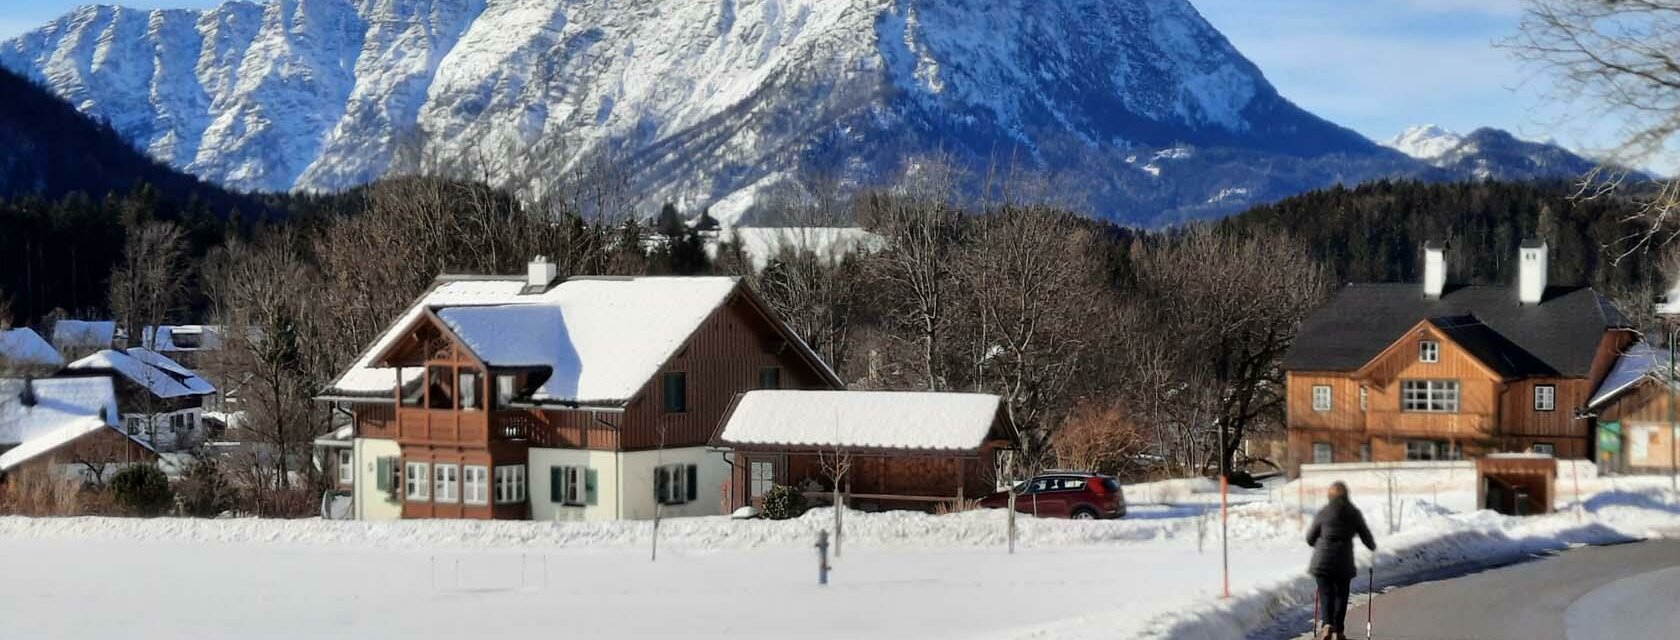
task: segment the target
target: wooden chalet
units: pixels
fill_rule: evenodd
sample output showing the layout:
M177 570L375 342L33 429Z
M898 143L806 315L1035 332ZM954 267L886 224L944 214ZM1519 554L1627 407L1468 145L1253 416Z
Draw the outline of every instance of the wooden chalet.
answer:
M1513 286L1452 286L1447 283L1444 246L1425 245L1424 286L1412 284L1351 284L1306 319L1284 361L1289 464L1292 475L1304 463L1456 459L1496 452L1538 451L1562 458L1589 458L1594 452L1594 422L1585 409L1621 351L1638 338L1627 319L1605 298L1590 288L1546 286L1547 245L1525 240L1519 251L1519 281Z
M467 518L593 520L652 518L657 507L665 516L721 514L732 467L725 454L705 446L735 395L752 389L840 389L840 379L739 279L722 277L577 277L556 283L554 265L538 260L525 278L441 277L322 395L352 416L350 444L333 452L352 491L356 518Z
M734 451L732 507L758 505L768 488L779 484L800 489L817 501L829 502L837 481L849 506L867 510L906 508L929 510L937 506L981 497L997 490L998 470L1015 439L999 396L982 394L872 391L749 391L738 398L724 417L712 445Z
M120 420L129 434L141 439L157 451L171 452L189 449L205 441L208 437L203 416L206 400L215 396L216 388L194 371L152 350L136 347L127 349L103 349L68 364L58 376L107 376L115 381Z

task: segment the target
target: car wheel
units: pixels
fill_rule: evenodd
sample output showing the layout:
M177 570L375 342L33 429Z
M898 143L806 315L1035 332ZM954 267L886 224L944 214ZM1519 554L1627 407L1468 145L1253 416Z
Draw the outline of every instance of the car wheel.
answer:
M1072 518L1078 520L1093 520L1097 518L1097 514L1096 511L1088 507L1080 507L1074 511L1071 515Z

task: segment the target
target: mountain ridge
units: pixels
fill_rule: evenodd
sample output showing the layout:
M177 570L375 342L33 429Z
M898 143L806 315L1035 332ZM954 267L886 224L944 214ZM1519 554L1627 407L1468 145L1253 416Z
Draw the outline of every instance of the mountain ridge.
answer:
M559 5L539 0L273 0L263 3L234 1L203 11L86 6L0 45L0 64L35 78L164 162L207 179L242 190L342 190L390 173L467 167L539 196L558 177L606 155L623 164L644 212L670 200L695 210L715 206L725 220L750 218L760 194L816 173L856 187L882 184L922 156L947 155L977 176L1006 161L1077 187L1093 214L1126 223L1157 224L1218 216L1309 189L1382 177L1444 179L1459 171L1434 168L1302 109L1283 95L1185 0L1127 3L1098 0L716 0L686 2L580 0Z

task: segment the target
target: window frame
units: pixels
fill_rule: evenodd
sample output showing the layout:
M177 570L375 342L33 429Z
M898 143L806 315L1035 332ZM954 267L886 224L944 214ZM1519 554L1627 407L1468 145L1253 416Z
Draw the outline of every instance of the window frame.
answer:
M1548 442L1536 442L1531 447L1531 451L1534 453L1542 453L1547 455L1556 456L1556 448L1554 443ZM1544 451L1540 450L1544 447Z
M1440 362L1440 343L1436 340L1425 339L1418 342L1418 362L1423 363L1433 364Z
M349 448L340 448L336 456L338 465L337 476L338 483L342 485L354 484L355 474L353 450Z
M1457 379L1408 379L1401 381L1400 411L1407 413L1426 413L1449 414L1458 413L1461 407L1461 385Z
M1318 441L1311 444L1311 450L1312 464L1334 464L1334 448L1333 443L1329 442ZM1321 463L1319 453L1321 446L1326 453Z
M494 487L492 498L495 504L521 504L527 499L527 483L526 464L512 464L510 465L495 465L493 473L494 481Z
M462 465L461 471L462 485L462 503L468 505L487 505L490 501L489 467L485 465Z
M550 465L550 503L571 507L578 507L587 506L587 489L586 485L588 472L587 467L575 465ZM554 476L555 472L559 472L559 486L555 487Z
M1364 386L1359 386L1359 407L1360 411L1369 411L1369 397L1368 388Z
M453 463L433 464L433 502L438 503L459 503L461 499L460 490L460 465ZM446 469L449 473L445 474Z
M669 463L656 466L654 484L656 503L666 506L678 506L696 501L698 488L694 483L697 479L697 465L685 463Z
M421 461L405 461L404 466L403 496L405 502L430 502L430 488L432 480L430 473L430 463Z
M758 375L758 389L782 389L782 368L778 366L772 366L770 367L760 367Z
M661 405L662 413L669 414L683 414L688 412L688 397L686 379L686 372L666 372L661 378ZM673 394L673 383L678 387Z
M750 498L762 498L771 487L775 486L775 462L771 460L749 460L748 476L749 494ZM764 473L760 473L763 468Z
M457 408L462 411L478 411L484 408L483 398L481 397L483 374L476 369L456 369L456 389L455 389Z
M1532 399L1532 407L1534 411L1549 412L1555 411L1556 405L1556 385L1552 384L1541 384L1533 386ZM1545 390L1544 399L1544 406L1542 406L1542 390Z
M1333 407L1333 390L1330 384L1316 384L1312 386L1312 410L1316 412L1323 413L1331 411Z

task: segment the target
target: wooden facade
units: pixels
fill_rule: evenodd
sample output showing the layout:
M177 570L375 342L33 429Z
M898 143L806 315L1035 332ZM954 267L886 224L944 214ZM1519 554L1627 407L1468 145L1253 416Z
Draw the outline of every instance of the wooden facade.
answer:
M1601 470L1629 473L1649 472L1668 473L1673 469L1676 451L1669 406L1674 397L1659 380L1645 379L1599 406L1597 418L1600 438L1610 440L1601 446L1596 458Z
M1436 457L1472 457L1499 451L1527 451L1538 447L1560 458L1589 458L1593 449L1594 421L1581 415L1594 389L1621 351L1635 338L1631 332L1607 331L1601 339L1589 377L1538 376L1506 378L1429 321L1418 322L1365 365L1354 371L1290 371L1286 373L1286 417L1288 426L1289 472L1297 475L1300 464L1309 463L1328 446L1332 462L1391 461L1405 460L1421 451L1433 451ZM1450 411L1408 410L1403 404L1404 382L1409 381L1449 381L1457 384L1457 408ZM1438 344L1438 355L1432 363L1420 359L1420 345L1424 340ZM1536 408L1536 387L1549 387L1552 397L1551 409ZM1329 389L1330 406L1314 405L1315 387Z
M73 472L81 472L78 468L87 464L101 464L105 466L116 466L138 463L155 463L158 457L155 452L114 428L100 428L38 454L20 463L6 472L6 476L47 473L54 469L69 466Z
M483 362L431 311L424 312L379 359L379 366L397 368L397 380L418 369L418 381L397 388L392 399L353 405L356 437L394 440L400 447L401 463L494 466L526 464L532 448L627 452L705 446L734 396L771 380L783 388L817 389L840 388L840 381L776 321L748 289L740 285L724 304L712 313L640 389L621 406L576 406L518 403L498 407L496 377L513 376L516 388L524 388L541 372L496 368ZM528 503L470 505L461 500L440 502L432 495L430 500L402 503L403 518L526 519L532 514ZM664 380L667 374L683 374L683 411L666 412ZM474 394L455 388L463 373L473 375ZM525 483L544 481L528 469Z

